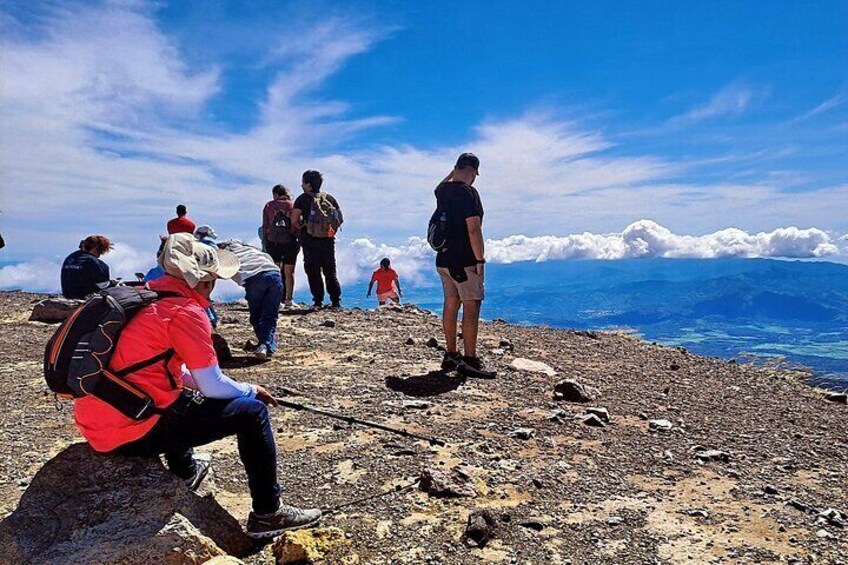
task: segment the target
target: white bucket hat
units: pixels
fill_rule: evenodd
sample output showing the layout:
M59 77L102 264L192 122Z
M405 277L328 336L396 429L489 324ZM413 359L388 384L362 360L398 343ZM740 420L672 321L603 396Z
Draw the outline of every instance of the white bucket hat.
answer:
M209 281L215 279L229 279L237 273L240 267L240 262L236 255L229 251L214 248L196 240L192 234L184 233L169 235L159 259L160 264L168 274L184 280L191 288L195 288L201 281Z

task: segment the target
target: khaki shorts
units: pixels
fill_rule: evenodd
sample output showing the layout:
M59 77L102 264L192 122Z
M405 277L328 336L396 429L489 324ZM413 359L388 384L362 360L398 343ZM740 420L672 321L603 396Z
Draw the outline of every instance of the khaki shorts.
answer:
M484 298L484 277L477 274L476 267L465 267L465 271L467 276L467 280L463 282L458 282L452 278L447 268L440 267L436 269L440 276L443 288L444 294L446 298L457 297L462 301L482 301Z

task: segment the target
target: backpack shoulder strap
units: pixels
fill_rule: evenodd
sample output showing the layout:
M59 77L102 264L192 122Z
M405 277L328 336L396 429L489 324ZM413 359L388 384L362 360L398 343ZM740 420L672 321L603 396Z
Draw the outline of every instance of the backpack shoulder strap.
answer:
M122 378L132 373L160 362L164 360L167 369L168 364L175 353L174 348L169 348L169 349L150 358L140 361L113 373L117 376Z

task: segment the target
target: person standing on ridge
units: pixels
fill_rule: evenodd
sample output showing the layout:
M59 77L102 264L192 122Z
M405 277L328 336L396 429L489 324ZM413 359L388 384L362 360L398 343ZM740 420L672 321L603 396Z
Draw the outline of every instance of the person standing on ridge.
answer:
M172 219L167 222L167 230L169 235L180 233L186 233L193 234L196 228L195 223L186 217L187 211L186 205L181 204L176 207L177 217Z
M324 179L319 171L307 170L302 174L302 185L303 193L295 200L291 218L293 224L299 231L304 254L304 266L313 300L313 306L319 308L323 306L325 287L322 275L326 281L326 289L334 308L341 307L341 287L337 277L335 253L335 236L344 221L341 209L333 196L320 190Z
M402 293L397 272L391 268L391 264L389 258L383 258L380 262L380 267L372 273L367 292L366 297L370 297L375 281L377 284L377 296L379 305L385 305L387 300L391 300L399 304Z
M294 273L297 257L300 251L300 244L297 239L296 230L291 219L293 205L289 191L285 186L278 184L272 188L273 199L267 202L264 207L262 217L262 238L265 250L279 267L284 279L284 288L285 294L284 303L285 307L292 307L294 284Z
M454 168L435 189L437 209L445 220L446 241L437 252L436 267L444 289L443 324L447 350L442 361L442 369L446 371L457 370L460 375L475 378L494 378L497 373L486 369L476 350L481 305L484 298L484 240L482 232L483 207L477 190L472 186L479 173L480 161L473 153L463 153L459 157ZM460 305L463 311L462 326L464 355L460 355L457 348L457 322Z
M62 295L67 298L76 299L83 299L88 295L109 287L113 285L110 276L110 270L107 264L99 258L113 249L113 245L108 238L102 235L90 235L80 242L78 250L71 254L64 260L61 271L61 281Z

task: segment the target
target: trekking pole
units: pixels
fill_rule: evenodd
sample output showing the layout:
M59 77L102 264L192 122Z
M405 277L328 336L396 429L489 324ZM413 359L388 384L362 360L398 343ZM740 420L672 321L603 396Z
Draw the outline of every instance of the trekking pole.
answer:
M345 508L373 500L381 498L394 494L402 494L408 492L420 484L420 479L417 478L409 484L403 485L398 485L392 489L381 491L374 494L354 499L327 509L324 513L327 515L334 514Z
M306 411L325 416L346 422L350 424L357 424L368 427L385 431L406 437L415 439L424 440L432 444L444 447L446 444L443 440L430 436L425 436L416 434L403 429L395 428L386 425L333 412L308 405L289 401L279 398L274 398L279 405L301 411Z

